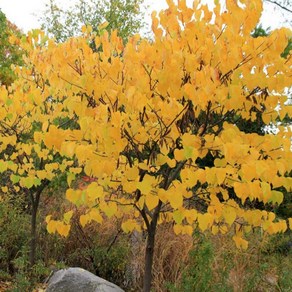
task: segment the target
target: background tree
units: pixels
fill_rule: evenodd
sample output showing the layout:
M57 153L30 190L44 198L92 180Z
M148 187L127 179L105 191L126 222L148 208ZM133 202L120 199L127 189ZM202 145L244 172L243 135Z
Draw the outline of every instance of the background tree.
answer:
M80 0L73 6L67 7L64 9L60 8L55 0L51 0L46 6L46 9L43 14L44 16L40 18L41 26L44 31L55 38L57 42L62 42L70 37L80 35L81 29L84 25L91 25L94 32L99 33L99 26L106 21L108 24L106 28L109 32L112 30L118 29L120 38L121 37L125 42L129 36L139 32L144 25L144 11L145 7L143 5L144 0L108 0L104 1L96 0L92 0L88 1Z
M242 121L267 124L291 114L288 107L284 107L285 97L279 96L291 82L291 58L284 59L280 55L286 46L291 33L288 29L280 29L263 38L252 38L251 33L258 22L262 9L262 1L253 1L243 9L233 1L227 1L228 13L220 14L220 4L215 7L215 23L210 21L213 16L206 6L188 8L183 0L177 6L169 0L169 8L159 14L159 19L153 14L153 29L155 36L153 42L134 35L125 46L115 31L95 37L88 27L87 36L72 38L59 45L49 40L46 46L29 49L30 71L23 68L19 85L14 94L25 93L27 107L36 102L44 112L46 99L54 109L53 116L56 122L65 118L74 119L74 128L66 128L53 124L50 115L42 116L39 111L29 110L31 121L40 121L41 127L34 133L34 140L58 155L67 157L79 165L78 169L69 170L69 174L80 171L91 178L86 188L78 189L70 185L66 193L67 199L78 207L82 207L84 214L80 216L80 222L83 226L92 221L102 223L104 217L117 216L122 222L122 229L126 232L145 230L147 236L143 292L150 291L156 230L159 223L173 222L175 234L191 234L196 227L203 231L209 229L213 234L226 233L229 228L234 230L233 240L238 248L246 249L248 245L245 236L255 228L261 228L264 234L286 231L288 223L261 207L281 204L284 195L279 188L291 189L291 168L290 133L280 126L278 135L260 134L252 128L245 131L242 126ZM69 228L68 221L70 217L66 215L61 222L47 216L48 232L66 234ZM88 41L93 41L100 50L92 51ZM277 104L283 106L280 112L274 110ZM64 165L54 165L58 171L64 169ZM33 35L28 41L35 44Z
M7 86L11 84L15 78L15 75L10 65L20 65L22 62L22 52L20 48L17 44L12 44L10 41L10 37L15 36L19 38L21 35L21 31L13 24L7 19L4 13L0 9L0 85L5 85Z
M15 80L13 84L7 88L3 86L0 90L0 180L2 192L12 196L11 199L13 202L14 197L24 197L28 206L27 210L31 217L31 227L30 256L29 254L30 265L33 266L35 261L37 242L37 217L38 209L42 193L47 187L69 169L74 170L73 161L62 156L50 139L47 139L45 133L53 131L57 137L61 128L65 129L70 127L74 120L74 117L59 115L58 107L61 101L57 93L47 86L46 80L39 74L35 70L32 62L35 55L41 53L43 47L46 43L47 39L43 34L36 31L27 34L28 44L25 39L21 40L15 39L26 53L26 62L22 66L17 68L13 73L20 74L19 79ZM63 223L59 227L61 232L65 235L70 230ZM75 175L71 172L71 177Z

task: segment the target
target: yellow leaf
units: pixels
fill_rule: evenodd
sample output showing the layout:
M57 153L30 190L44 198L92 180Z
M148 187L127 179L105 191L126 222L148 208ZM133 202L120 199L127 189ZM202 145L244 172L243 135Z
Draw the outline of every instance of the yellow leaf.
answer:
M134 192L137 188L137 183L134 181L123 181L123 189L125 192L130 193Z
M248 164L243 164L241 170L242 168L242 172L245 180L247 181L251 181L255 178L257 177L256 168L255 169L254 165Z
M49 171L58 170L59 168L59 164L57 163L50 163L45 165L45 169Z
M186 234L190 236L194 235L193 234L193 230L192 226L186 225L184 225L182 229L182 234Z
M220 159L216 158L214 161L214 163L215 167L219 167L217 168L221 167L225 167L227 163L225 159Z
M226 170L223 168L216 168L216 172L215 173L217 180L217 184L220 185L224 182L226 175Z
M248 184L244 183L240 183L236 182L234 184L234 189L237 196L237 197L241 199L241 200L243 204L249 195L250 193L250 190Z
M157 190L157 194L160 200L164 203L166 203L168 199L167 192L166 190L158 188L160 189Z
M185 158L184 154L184 150L182 149L178 150L180 149L175 149L174 154L175 160L178 162L183 161Z
M76 177L75 174L69 172L68 174L67 172L67 183L70 188L72 182L75 178Z
M6 186L2 187L1 188L1 189L3 193L7 193L8 191L8 187Z
M129 168L125 173L125 178L127 178L128 180L135 181L138 177L139 179L139 169L136 167L131 167L133 168Z
M47 178L48 174L47 171L43 170L40 170L36 171L36 174L38 178L42 180L46 178Z
M175 235L176 234L177 235L181 233L182 233L182 225L175 224L173 227Z
M237 248L240 249L246 250L248 247L248 242L240 237L235 235L234 237L233 235L232 239L235 241L236 245Z
M70 225L67 225L61 222L59 222L61 223L57 225L57 232L62 236L67 237L69 233L70 229Z
M147 174L144 177L142 182L137 183L137 187L141 192L141 193L145 195L149 194L152 189L157 185L158 185L158 182L154 176L151 176Z
M177 210L173 212L173 217L174 221L178 224L181 224L184 218L184 216L182 212L180 211L182 210Z
M87 29L87 26L85 25L83 25L81 29L82 33L86 33Z
M104 191L102 186L99 186L96 182L92 182L88 187L87 186L86 193L91 201L95 202L98 198L102 197Z
M2 160L0 160L0 173L1 173L7 170L7 166L8 167L6 162Z
M72 218L73 214L73 213L72 209L71 211L69 211L65 213L64 212L63 219L64 217L64 221L67 225L69 223L71 218Z
M145 202L149 210L151 210L155 208L158 204L159 200L159 197L157 195L153 195L150 193L145 196Z
M100 208L105 214L108 218L110 218L117 213L117 204L115 202L111 202L105 203L105 202L100 204Z
M81 196L81 191L79 190L67 189L66 194L66 196L67 200L75 204L77 203Z
M211 215L207 213L203 214L198 214L198 219L197 217L199 228L203 231L204 231L208 228L210 228L213 222L213 218L212 215Z
M47 224L49 223L51 219L51 215L47 215L49 216L46 216L45 221Z
M141 163L143 162L139 163L139 165L138 165L140 169L144 170L148 170L148 165L145 163Z
M224 218L226 223L230 225L232 225L235 220L237 215L236 216L236 211L234 207L230 206L229 208L229 206L225 206L223 209L222 214Z
M90 219L97 222L98 223L102 223L103 219L99 212L95 207L94 209L92 209L89 213Z
M270 201L273 203L281 204L283 200L284 197L282 192L274 190L271 191L271 196L269 200Z
M135 228L138 231L142 230L141 229L140 227L135 220L131 219L129 219L124 222L123 222L121 226L124 232L129 233L133 231Z
M184 213L187 223L191 225L192 224L195 222L198 216L198 212L196 210L192 209L190 210L185 210Z
M245 226L244 225L244 229L245 233L250 233L252 230L251 226L249 225Z
M82 227L86 227L84 226L91 221L91 219L89 215L87 214L83 215L81 215L79 221L80 219L80 223Z
M274 229L276 233L280 233L280 232L284 233L287 229L287 225L286 220L280 220L280 221L275 223L274 226L275 228Z
M51 234L56 232L56 228L57 226L56 221L52 220L48 222L47 227L48 232Z
M173 209L177 209L181 207L183 204L183 194L178 192L175 192L175 190L169 191L171 190L168 190L166 195L170 204Z
M213 235L214 235L218 234L219 230L218 226L217 225L213 225L211 231Z
M49 124L48 120L47 122L46 120L42 125L42 132L46 132L48 128Z
M73 157L75 152L76 147L76 143L74 142L69 142L65 141L67 142L62 143L61 147L61 151L60 151L62 155L69 157Z
M29 189L33 187L34 185L34 177L32 176L28 177L22 177L20 180L20 185Z
M70 173L78 174L82 172L82 168L80 167L70 167L69 169Z
M158 167L159 166L163 165L169 161L169 157L167 155L159 154L158 153L155 163Z
M106 21L104 22L98 26L99 30L102 30L106 28L109 24L110 23Z
M168 156L167 161L167 163L170 168L174 168L176 165L176 160L174 159L170 159Z
M269 201L272 195L270 184L265 182L261 182L260 184L262 189L263 195L263 202L266 203Z
M221 225L219 228L220 233L222 234L226 234L228 231L228 229L226 225Z
M145 202L145 196L141 196L137 203L136 203L138 207L142 210L144 206Z

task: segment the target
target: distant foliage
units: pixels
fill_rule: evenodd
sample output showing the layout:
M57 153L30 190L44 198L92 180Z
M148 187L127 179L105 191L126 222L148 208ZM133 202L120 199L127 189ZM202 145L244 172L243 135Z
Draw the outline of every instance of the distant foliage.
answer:
M139 32L141 28L145 25L144 20L144 11L145 7L143 4L144 0L108 0L104 1L98 0L90 0L88 1L80 0L73 6L69 6L63 9L58 4L57 0L50 0L40 20L42 24L42 29L51 36L53 36L57 42L63 42L69 38L80 34L82 26L86 25L90 25L95 33L100 34L100 25L106 22L107 24L106 29L109 33L112 30L118 29L120 38L127 42L127 38L132 35Z
M15 36L20 37L21 33L19 29L7 19L4 13L0 9L0 85L4 85L8 86L13 82L16 76L13 71L11 67L13 65L20 65L22 62L22 51L19 45L10 43L10 37Z

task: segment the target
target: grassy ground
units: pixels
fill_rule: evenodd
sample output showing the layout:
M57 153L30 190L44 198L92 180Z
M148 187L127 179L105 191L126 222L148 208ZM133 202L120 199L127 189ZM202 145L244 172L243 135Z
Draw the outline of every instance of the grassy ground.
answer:
M25 215L22 202L16 203L12 206L8 203L0 202L0 291L26 292L24 291L42 291L46 288L42 284L52 270L68 266L80 266L122 287L127 291L140 291L143 274L143 267L145 238L143 234L124 235L120 230L121 221L115 220L107 220L102 226L88 225L85 229L81 228L77 216L73 220L73 228L68 238L62 238L46 233L44 221L44 216L53 212L64 212L68 206L64 206L54 210L54 204L60 205L55 198L46 197L39 218L39 247L37 256L38 262L32 271L28 266L28 244L29 216ZM216 236L206 233L195 232L193 236L175 236L171 224L158 227L154 265L153 291L158 292L203 292L222 291L247 292L251 291L266 292L271 291L288 292L292 291L292 232L266 237L259 229L249 234L249 248L245 251L238 250L232 240L232 233Z

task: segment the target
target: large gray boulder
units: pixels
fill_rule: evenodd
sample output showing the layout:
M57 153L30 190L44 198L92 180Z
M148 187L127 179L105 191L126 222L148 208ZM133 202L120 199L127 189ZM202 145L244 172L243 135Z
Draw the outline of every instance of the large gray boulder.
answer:
M123 290L114 284L103 279L81 268L70 268L66 269L63 269L56 272L51 277L48 282L48 286L45 292L123 292Z

